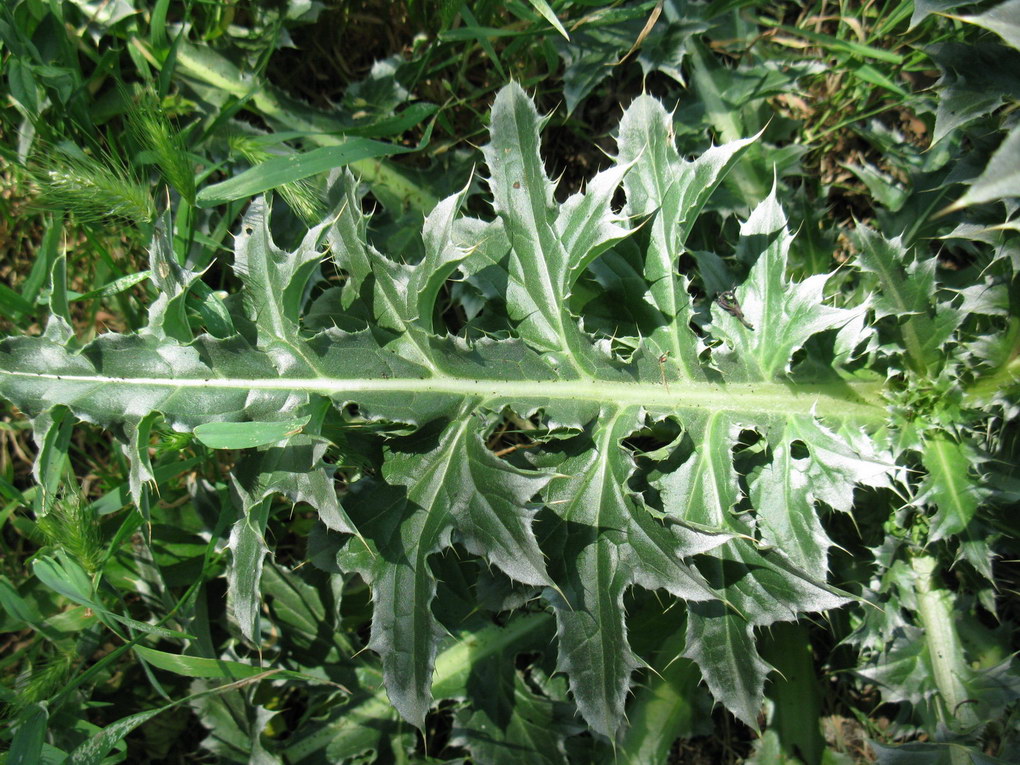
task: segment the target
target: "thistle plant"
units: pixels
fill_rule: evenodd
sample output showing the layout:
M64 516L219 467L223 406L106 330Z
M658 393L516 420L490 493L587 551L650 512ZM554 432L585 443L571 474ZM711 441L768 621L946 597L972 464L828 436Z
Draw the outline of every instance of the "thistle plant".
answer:
M32 419L41 464L54 459L55 433L82 419L117 435L130 459L130 499L148 519L156 478L148 447L155 428L190 434L207 448L241 450L227 480L236 511L229 533L228 601L240 638L256 647L266 645L264 591L279 584L266 533L276 495L315 510L307 559L338 582L366 582L373 606L368 647L379 656L385 695L401 718L421 730L437 699L463 696L450 652L478 650L471 667L513 666L513 656L555 622L555 668L570 690L558 695L548 673L506 679L498 707L467 691L456 736L483 761L500 761L529 735L520 717L540 686L553 698L572 702L592 734L625 744L635 671L647 665L629 633L627 598L656 593L648 634L663 655L695 669L715 699L751 728L758 728L769 666L758 646L770 626L844 608L856 626L852 640L872 663L860 672L886 684L904 641L918 640L928 683L911 703L932 708L939 724L962 738L1011 702L1013 669L1008 656L989 673L968 667L948 610L953 599L940 582L946 544L987 577L974 529L985 493L977 485L975 426L1014 411L1015 357L990 343L980 309L968 314L937 286L933 259L863 228L856 267L872 287L836 307L827 297L831 273L789 279L792 232L775 187L741 222L735 251L696 257L700 269L679 273L689 235L713 192L756 139L730 141L687 161L673 145L670 113L652 97L641 96L624 112L613 162L560 204L540 156L540 117L523 89L514 83L500 90L492 109L484 182L496 216L485 221L466 212L471 185L434 206L420 231L421 259L409 261L370 245L355 177L343 170L330 176L337 207L290 252L273 243L269 198L252 200L236 235L233 269L241 284L241 300L229 301L233 332L206 333L185 301L202 276L174 258L169 212L162 215L151 250L150 275L158 292L143 330L78 343L63 312L61 269L55 267L46 333L0 341L0 393ZM914 518L873 554L877 582L834 584L835 527L858 511L854 492L907 497ZM383 745L381 731L341 732L341 720L386 714L377 696L354 696L325 733L293 738L286 756L297 762L326 745L337 760ZM487 588L502 613L499 623L458 645L456 580L475 576L469 599ZM451 332L436 305L452 279L482 304L467 332ZM177 632L105 610L104 621L133 635L187 636L186 615ZM559 754L568 728L540 703L532 711ZM75 576L73 561L40 556L35 569L48 583ZM88 579L67 596L99 606ZM992 672L1002 683L998 697L976 692ZM917 577L912 593L893 574L906 564ZM524 439L508 449L498 436L512 424ZM919 459L928 473L919 486L910 472ZM1005 275L1012 265L996 256L988 268ZM896 392L904 379L932 393ZM912 597L919 604L916 618L898 609ZM915 424L939 409L936 427ZM139 657L166 662L151 645Z

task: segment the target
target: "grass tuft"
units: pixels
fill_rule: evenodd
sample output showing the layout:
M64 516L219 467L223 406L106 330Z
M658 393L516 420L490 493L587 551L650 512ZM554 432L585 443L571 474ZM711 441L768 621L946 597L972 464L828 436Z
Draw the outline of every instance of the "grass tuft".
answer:
M140 145L146 147L164 180L189 204L194 204L196 191L194 169L188 154L183 134L172 123L155 95L144 90L134 101L136 106L128 115L129 130Z
M48 543L65 551L75 559L91 577L100 570L104 556L104 549L100 538L98 520L95 509L81 494L77 488L73 488L53 503L52 509L45 515L38 518L37 523Z
M108 153L99 158L89 155L73 144L62 143L44 150L28 168L34 182L40 190L40 199L44 205L58 211L67 211L81 222L95 222L112 219L130 222L152 223L156 216L156 208L148 186L140 181L125 163Z

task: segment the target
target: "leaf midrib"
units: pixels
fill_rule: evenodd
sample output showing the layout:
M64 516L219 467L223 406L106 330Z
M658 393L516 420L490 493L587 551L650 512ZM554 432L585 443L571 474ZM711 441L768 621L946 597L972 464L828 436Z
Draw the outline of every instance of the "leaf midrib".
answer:
M666 389L661 383L606 381L585 379L563 380L499 380L437 376L425 378L287 378L123 378L98 375L67 375L0 370L0 380L4 377L96 385L114 385L147 388L301 391L331 396L347 394L436 394L477 397L481 399L610 403L622 405L641 405L650 410L695 409L711 411L755 412L769 414L813 414L880 422L886 418L880 383L844 382L809 384L749 382L727 384L689 380Z

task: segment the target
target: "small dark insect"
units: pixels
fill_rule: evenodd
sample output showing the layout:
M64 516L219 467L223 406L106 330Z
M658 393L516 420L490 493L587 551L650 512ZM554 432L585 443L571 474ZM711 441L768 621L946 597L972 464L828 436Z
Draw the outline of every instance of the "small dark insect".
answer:
M665 365L668 359L669 353L668 351L659 356L658 359L662 383L666 390L667 394L669 394L669 386L665 374Z
M515 181L513 184L513 188L515 189L519 189L521 188L521 184L519 181Z
M745 326L749 330L754 331L754 327L749 323L745 317L734 293L732 290L727 290L720 293L716 296L716 303L724 310L733 316Z

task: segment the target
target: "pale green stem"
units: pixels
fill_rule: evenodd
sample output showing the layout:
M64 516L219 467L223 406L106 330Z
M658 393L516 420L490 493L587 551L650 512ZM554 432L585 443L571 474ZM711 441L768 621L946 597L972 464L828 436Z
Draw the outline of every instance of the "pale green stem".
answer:
M936 706L941 720L950 729L957 730L974 726L979 722L974 705L968 702L968 695L961 676L966 670L961 643L955 627L952 598L950 592L938 584L936 577L937 564L934 557L922 553L911 558L911 565L916 576L914 587L918 603L918 613L929 651L930 659L939 696Z

